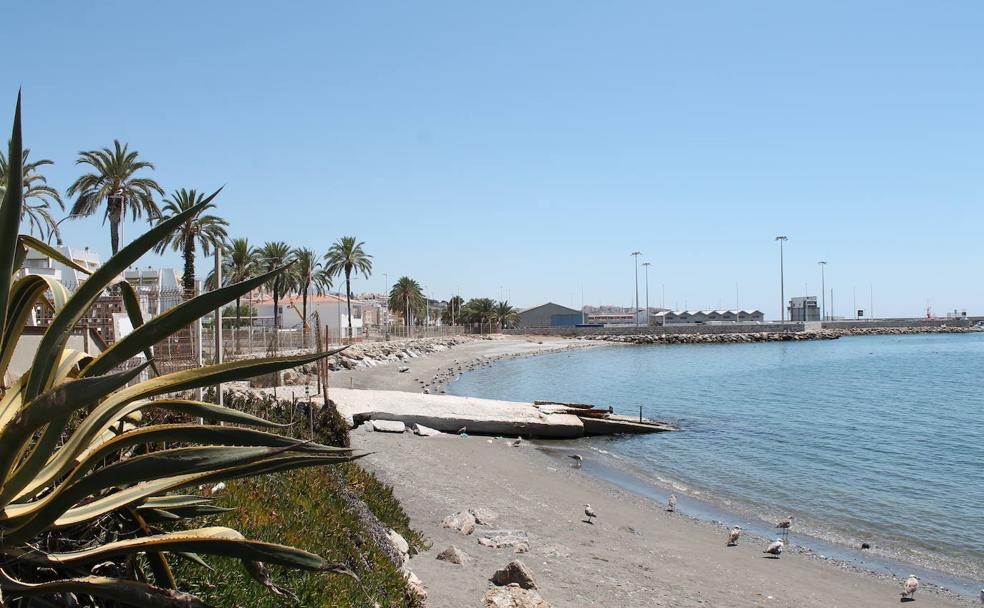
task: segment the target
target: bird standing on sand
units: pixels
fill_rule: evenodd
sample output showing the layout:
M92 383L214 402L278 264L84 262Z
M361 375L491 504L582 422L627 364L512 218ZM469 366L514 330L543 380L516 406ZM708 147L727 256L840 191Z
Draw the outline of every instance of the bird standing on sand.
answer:
M677 498L675 494L671 494L669 497L667 511L670 512L675 512L677 504Z
M784 542L780 537L777 540L771 543L763 553L769 554L773 556L777 559L780 557L783 550Z
M740 526L736 526L730 530L726 546L736 546L740 537L742 529Z
M513 447L518 447L521 445L522 439L520 438L518 438L510 444Z
M920 584L918 578L914 574L910 574L906 581L904 582L902 596L903 598L914 599L914 594L917 590Z
M587 518L586 523L593 524L592 518L598 517L590 504L585 504L584 512Z
M580 468L582 464L582 457L578 454L575 454L567 456L575 461L574 467L579 468Z
M457 431L458 436L467 436L467 428L468 427L464 426Z

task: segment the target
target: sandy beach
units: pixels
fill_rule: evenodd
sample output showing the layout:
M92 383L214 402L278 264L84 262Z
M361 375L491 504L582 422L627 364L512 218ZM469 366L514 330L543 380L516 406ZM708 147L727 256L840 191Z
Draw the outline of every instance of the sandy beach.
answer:
M776 561L762 554L766 540L745 535L737 547L725 547L726 530L716 525L665 511L665 506L589 475L591 460L578 470L567 457L548 454L529 441L513 448L510 440L476 436L423 437L359 431L352 432L353 446L374 452L362 461L395 489L415 525L433 542L431 549L412 558L410 567L423 580L432 608L479 606L493 571L518 558L532 570L543 598L555 607L624 606L705 606L874 607L899 605L900 582L890 577L863 572L792 549ZM576 346L569 341L545 340L543 344L518 337L474 342L412 360L410 372L400 374L394 364L334 373L332 383L337 386L417 391L448 373L503 357L534 354L546 350ZM447 515L472 508L486 509L499 515L492 526L480 526L469 536L440 525ZM477 543L482 535L492 529L523 530L529 538L529 551L518 556L511 547L495 549ZM919 606L949 607L977 605L968 599L955 597L924 585L915 598ZM461 566L436 559L436 555L452 544L473 558ZM599 516L593 525L582 522L584 503L590 503Z

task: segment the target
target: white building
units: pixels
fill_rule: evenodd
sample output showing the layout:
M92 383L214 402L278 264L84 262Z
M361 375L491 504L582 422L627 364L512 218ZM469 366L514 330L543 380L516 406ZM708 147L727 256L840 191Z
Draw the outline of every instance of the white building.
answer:
M123 278L134 287L145 315L156 316L175 306L183 301L180 280L174 269L170 268L154 268L149 266L144 269L136 267L128 268L123 274Z
M654 314L654 324L662 326L667 325L698 324L741 323L760 323L764 321L764 313L759 310L696 310L662 311Z
M317 312L322 327L327 328L331 337L343 337L347 335L348 321L346 298L342 295L329 294L322 296L309 295L307 301L307 313L308 323L313 325L315 312ZM299 329L303 327L302 316L303 307L302 298L295 294L289 294L279 298L280 329ZM274 318L272 295L265 294L252 302L256 311L255 324L272 327ZM352 335L361 335L364 326L363 311L366 304L359 300L353 299L351 303L352 307Z
M52 277L57 280L69 290L74 291L81 282L86 278L86 274L43 253L28 249L23 266L22 274L32 274ZM54 247L60 253L80 266L90 271L95 270L100 264L99 255L88 247L80 249L62 245Z

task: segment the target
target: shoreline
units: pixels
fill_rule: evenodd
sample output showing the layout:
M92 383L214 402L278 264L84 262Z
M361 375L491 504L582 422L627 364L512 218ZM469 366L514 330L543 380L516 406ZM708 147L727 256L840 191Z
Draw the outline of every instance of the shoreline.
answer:
M467 354L471 359L462 361L466 353L460 350L453 357L446 353L434 353L440 361L428 368L435 372L429 382L435 382L440 379L441 383L433 386L440 386L452 380L459 373L486 366L500 360L562 350L556 343L570 343L570 339L556 338L547 338L543 341L536 341L524 337L500 338L495 346L489 345L487 340L485 346L472 347ZM874 569L869 565L850 559L842 560L825 555L821 556L819 552L808 548L790 547L789 556L798 560L809 560L802 566L805 570L810 568L809 563L829 564L823 567L834 567L839 574L834 578L847 577L843 580L839 580L835 586L859 587L878 587L880 591L868 590L883 600L887 589L894 589L898 584L897 579L891 579L890 571L899 576L906 576L908 572L901 572L898 568L909 568L904 563L890 560L888 566ZM625 494L630 495L643 502L646 511L663 510L657 501L660 487L649 478L636 476L637 482L646 486L649 492L639 492L630 487L631 483L627 484L604 474L595 475L591 473L598 473L607 465L592 458L596 462L585 467L586 470L577 471L579 481L591 479L591 485L596 484L601 493L615 495ZM569 450L576 442L564 441L551 445L542 445L538 443L536 453L542 453L553 465L544 467L542 462L536 470L522 470L521 475L526 477L530 487L536 487L546 482L545 476L557 471L563 471L566 458L548 454L552 452ZM395 436L378 433L363 433L358 431L353 433L353 437L358 437L359 447L370 447L376 451L390 452L387 446L392 446L392 442L398 442L401 447L409 443L434 440L443 444L448 441L455 441L456 437L443 436L438 438L414 438L410 436ZM681 513L674 521L691 521L701 530L698 535L713 548L717 543L705 538L709 536L718 541L723 533L723 529L715 518ZM924 586L927 592L920 598L924 604L947 606L968 605L966 595L941 589L936 589L927 582ZM433 526L453 511L449 511L437 518L424 516L418 521L419 515L411 512L415 525L422 528L428 536L434 539L434 548L421 557L433 559L433 554L445 548L439 539L446 535L440 528L434 529ZM427 501L420 495L428 491L428 482L415 478L411 486L413 490L406 494L400 493L401 499L410 504ZM401 484L396 482L389 467L379 466L377 471L399 490ZM824 605L853 605L827 602L812 604L802 598L787 605L793 606ZM467 543L473 539L466 539L457 545L469 553L473 553L482 547L472 549ZM690 497L682 497L681 502L684 511L690 511L690 505L696 500ZM366 389L371 384L377 384L374 388L384 388L393 389L391 381L388 386L380 386L372 379L365 379L359 384L366 384ZM857 605L880 605L879 599L873 598ZM555 508L555 502L564 498L561 496L554 496L546 503ZM591 346L593 341L578 341L577 348ZM751 529L746 533L750 542L764 542L760 537L752 541ZM511 509L510 501L496 506L500 509ZM492 484L502 483L501 479L489 478L485 480ZM418 380L418 390L425 390L424 386L429 383ZM729 518L733 523L737 518L725 512L722 518ZM549 342L546 348L535 348L530 345L544 346L536 342ZM442 594L438 589L436 593L432 593L432 599L437 600ZM472 437L469 441L485 442L486 438ZM496 446L506 443L488 439L487 441ZM590 603L558 604L553 605L595 605ZM707 555L706 557L712 564L717 556ZM545 593L545 599L556 602L556 599ZM464 605L451 603L445 604L438 602L430 605ZM350 374L357 375L364 370L351 370ZM648 603L630 603L624 605L653 605ZM426 586L429 582L428 577L421 573ZM690 603L673 603L673 605L690 606ZM465 496L475 494L475 491L463 492ZM451 460L459 460L461 456L456 454ZM806 589L794 590L793 596ZM912 570L918 574L920 569L913 567ZM579 449L583 452L588 451L586 446ZM639 513L635 512L631 518L639 517ZM851 550L847 547L843 547L844 553ZM525 463L528 469L534 463ZM456 347L450 351L451 354L460 347ZM468 508L468 505L461 505L461 509ZM456 601L464 601L460 595ZM605 344L594 341L594 345ZM459 447L452 443L451 448ZM770 601L768 605L777 605ZM745 605L739 602L733 605ZM796 544L795 531L793 540ZM417 367L421 362L416 360ZM755 603L747 605L761 605ZM939 603L930 603L931 600ZM373 469L377 468L373 463ZM335 376L340 374L336 371Z

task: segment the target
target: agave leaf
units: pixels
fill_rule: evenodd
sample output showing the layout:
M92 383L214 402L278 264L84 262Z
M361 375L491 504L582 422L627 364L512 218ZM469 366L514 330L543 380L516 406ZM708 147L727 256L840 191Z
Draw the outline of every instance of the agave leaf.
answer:
M55 566L75 566L150 551L177 551L202 553L263 562L316 571L326 569L332 565L318 555L292 547L247 539L239 532L230 528L216 526L122 540L85 550L44 555L29 558L32 562L49 564Z
M12 285L8 308L6 326L0 333L3 337L0 341L0 377L6 372L17 342L22 334L27 320L39 299L56 311L63 307L68 298L68 293L62 284L51 277L36 275L29 275L18 280ZM50 302L41 296L49 289L52 293L54 298Z
M90 474L78 477L57 487L53 492L34 502L23 505L12 505L3 511L10 536L21 539L30 538L56 521L61 515L86 499L113 487L125 487L131 484L213 471L270 459L291 448L207 446L163 450L117 462Z
M24 402L23 391L27 381L27 375L20 375L13 385L0 399L0 428L4 427L20 409ZM56 371L56 385L60 384L72 376L73 372L79 364L88 358L88 354L71 349L64 349L61 354L59 365Z
M33 399L52 383L53 360L64 346L70 331L82 317L106 287L110 285L116 276L127 268L185 221L199 212L217 195L217 191L199 204L160 222L126 246L96 270L79 287L60 312L56 314L37 348L25 394L26 398Z
M164 399L152 401L153 407L176 412L216 422L225 422L272 428L286 428L291 424L280 424L234 409L210 403L192 400Z
M85 274L91 274L90 270L80 265L67 256L61 253L58 249L31 235L25 234L20 234L18 238L22 246L28 249L32 249L49 257L61 263Z
M207 292L180 304L159 315L141 326L136 326L132 332L97 356L81 374L85 375L101 375L145 349L147 345L156 344L190 323L255 288L266 283L272 277L284 271L288 266L284 266L272 271L245 281Z
M133 286L127 281L123 280L116 283L116 286L120 291L124 305L134 331L140 328L144 323L142 312L140 306L139 298ZM161 374L153 361L152 342L148 342L146 347L142 351L149 362L150 360L153 371L157 375ZM115 366L106 368L105 372L89 374L85 374L83 369L82 376L100 375L109 371ZM92 366L91 360L87 367ZM94 362L98 357L93 359ZM126 360L118 362L122 363Z
M23 153L21 129L21 94L18 92L11 137L9 143L7 181L0 208L0 332L5 330L11 286L19 247L17 238L23 202Z
M187 494L176 494L150 498L143 504L139 506L140 509L151 508L167 509L194 506L205 504L211 504L215 499L203 496Z
M0 588L11 595L32 597L49 596L59 593L73 593L92 596L131 606L139 606L143 608L207 608L207 605L195 596L175 590L165 589L137 581L96 576L90 576L39 583L25 583L12 578L4 571L0 569Z
M363 455L350 456L314 455L301 455L289 455L215 471L167 478L139 484L66 511L52 526L57 527L64 527L77 524L120 508L137 503L149 497L196 485L300 468L320 466L354 460Z
M145 365L116 374L70 381L46 392L22 407L9 423L0 428L0 442L5 448L0 454L0 506L5 506L11 497L17 494L40 469L50 456L72 413L78 409L89 407L105 395L126 384L142 372ZM34 445L29 455L12 476L9 475L24 452L24 448L35 432L42 427L46 427L41 437Z
M17 498L41 489L43 484L68 472L74 459L97 437L124 415L145 406L126 407L132 402L158 395L213 384L233 381L282 370L312 362L340 351L340 349L317 354L241 360L171 373L150 379L113 394L91 411L47 465L38 475L34 482L24 486Z

